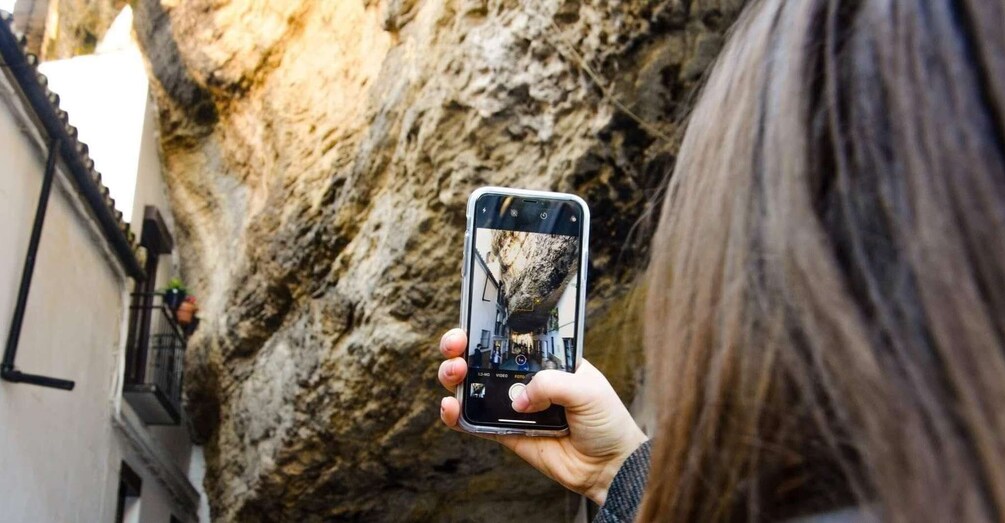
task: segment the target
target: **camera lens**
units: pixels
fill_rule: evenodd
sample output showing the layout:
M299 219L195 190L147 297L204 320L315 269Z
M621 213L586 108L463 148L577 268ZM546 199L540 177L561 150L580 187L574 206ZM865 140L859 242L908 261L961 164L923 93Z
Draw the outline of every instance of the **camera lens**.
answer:
M548 215L548 213L546 212L542 212L540 215L540 217L542 220L547 219Z
M511 209L510 211L510 215L513 217L515 217L518 215L518 211L515 209Z

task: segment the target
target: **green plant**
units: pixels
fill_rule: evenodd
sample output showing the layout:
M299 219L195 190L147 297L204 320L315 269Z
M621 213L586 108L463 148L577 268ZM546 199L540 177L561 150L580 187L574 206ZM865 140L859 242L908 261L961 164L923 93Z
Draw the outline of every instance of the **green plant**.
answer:
M187 289L181 279L177 277L173 277L169 282L165 290L168 291L176 291L180 293L187 293Z

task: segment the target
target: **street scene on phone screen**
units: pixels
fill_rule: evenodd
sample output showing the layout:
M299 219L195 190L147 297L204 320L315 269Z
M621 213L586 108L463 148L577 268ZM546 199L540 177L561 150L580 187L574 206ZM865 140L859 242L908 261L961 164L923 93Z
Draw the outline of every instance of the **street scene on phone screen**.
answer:
M471 307L468 362L470 367L505 371L534 372L547 369L570 370L575 360L576 304L578 290L579 240L573 236L479 228L476 232L472 266Z

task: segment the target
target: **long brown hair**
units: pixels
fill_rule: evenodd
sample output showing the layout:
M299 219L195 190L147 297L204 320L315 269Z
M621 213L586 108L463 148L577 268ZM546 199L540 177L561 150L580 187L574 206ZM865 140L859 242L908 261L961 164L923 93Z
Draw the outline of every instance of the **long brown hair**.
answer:
M855 507L859 515L893 521L1005 520L1005 146L1005 3L995 0L766 0L752 2L736 25L691 116L654 239L647 293L646 338L650 397L661 412L648 488L639 518L646 521L773 520Z

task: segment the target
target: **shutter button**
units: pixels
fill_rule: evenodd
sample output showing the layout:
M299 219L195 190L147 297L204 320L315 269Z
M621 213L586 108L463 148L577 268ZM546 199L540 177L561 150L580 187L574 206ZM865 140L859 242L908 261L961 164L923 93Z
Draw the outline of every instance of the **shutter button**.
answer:
M515 401L516 398L523 392L526 387L526 385L522 383L514 383L509 389L508 394L511 401Z

